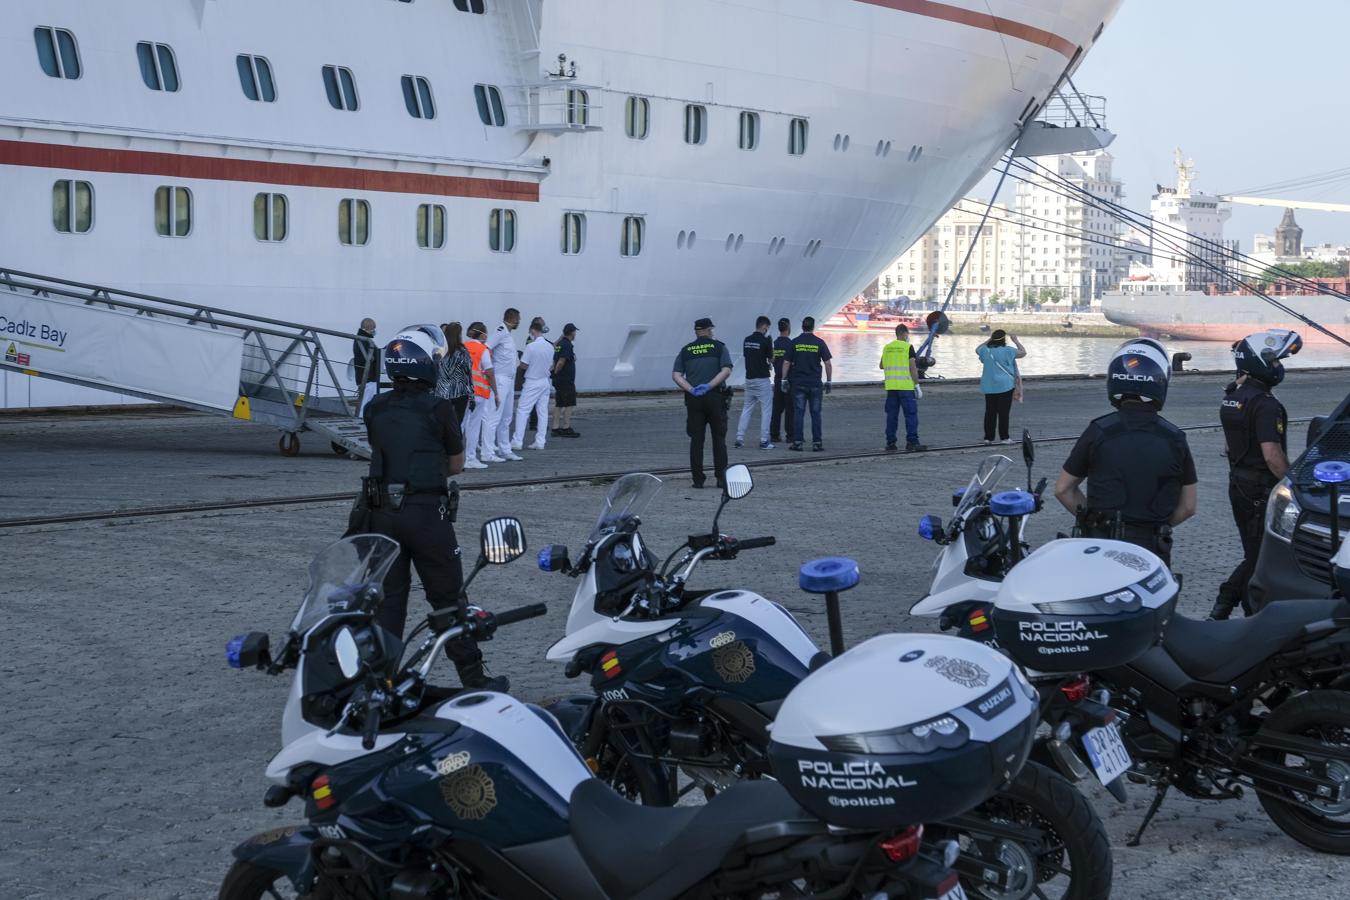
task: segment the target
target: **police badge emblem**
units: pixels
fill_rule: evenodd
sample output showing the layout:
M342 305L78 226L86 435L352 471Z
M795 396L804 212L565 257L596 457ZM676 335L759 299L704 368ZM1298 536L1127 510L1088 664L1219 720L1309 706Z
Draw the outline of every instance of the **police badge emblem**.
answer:
M987 685L989 680L989 673L980 666L972 662L962 659L943 656L936 656L926 662L924 667L936 670L941 675L949 680L969 688L983 687Z
M742 640L716 648L712 654L712 660L715 671L725 681L738 684L746 681L755 672L755 662L753 654Z
M462 819L477 820L484 819L497 805L494 780L477 764L459 770L450 776L442 779L441 788L443 798L456 816Z

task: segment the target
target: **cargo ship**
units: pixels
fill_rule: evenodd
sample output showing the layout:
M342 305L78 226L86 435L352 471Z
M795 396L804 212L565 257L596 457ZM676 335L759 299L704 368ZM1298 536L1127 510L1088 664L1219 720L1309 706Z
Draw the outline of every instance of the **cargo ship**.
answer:
M1254 294L1242 292L1223 293L1167 288L1150 291L1145 288L1160 286L1126 283L1119 290L1103 293L1102 313L1112 322L1138 328L1143 336L1165 338L1233 342L1259 330L1296 329L1308 343L1336 343L1332 337L1315 330ZM1272 294L1280 303L1318 323L1342 338L1350 339L1350 302L1342 297L1305 288L1280 290L1277 284ZM1346 279L1325 279L1330 290L1344 290Z

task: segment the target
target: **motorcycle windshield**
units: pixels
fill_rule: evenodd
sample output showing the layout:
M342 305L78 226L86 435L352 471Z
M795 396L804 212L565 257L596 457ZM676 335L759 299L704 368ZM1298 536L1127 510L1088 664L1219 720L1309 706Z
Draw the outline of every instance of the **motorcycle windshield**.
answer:
M993 454L984 459L967 487L957 508L953 518L958 519L964 516L979 500L981 496L991 493L1011 466L1012 462L1007 456Z
M662 480L648 473L633 473L619 478L611 487L605 496L600 514L587 539L587 543L592 543L627 518L641 515L661 488Z
M292 632L303 634L331 613L349 611L348 602L358 590L367 585L381 585L385 576L400 552L400 545L391 538L382 535L364 534L345 538L330 545L318 554L309 565L309 586L291 627Z

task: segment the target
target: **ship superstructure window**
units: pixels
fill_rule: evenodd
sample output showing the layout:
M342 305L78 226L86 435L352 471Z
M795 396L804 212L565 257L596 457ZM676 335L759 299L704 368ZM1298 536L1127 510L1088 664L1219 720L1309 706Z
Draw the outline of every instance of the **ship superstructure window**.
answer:
M410 115L415 118L434 119L436 115L435 105L432 96L429 80L423 76L405 75L402 78L402 87L405 104Z
M468 13L481 14L485 13L485 0L454 0L454 5L457 10Z
M587 91L580 89L569 89L566 94L566 118L567 124L584 126L589 124L589 96Z
M475 98L480 119L487 126L500 127L505 124L505 115L500 88L490 85L479 84L474 87Z
M699 145L705 143L707 135L707 110L705 106L694 104L686 104L685 111L684 139L687 144Z
M52 193L52 217L55 230L61 233L88 233L92 229L94 213L94 192L90 182L64 179L54 182Z
M288 228L288 202L286 196L278 193L257 193L254 202L254 233L257 240L267 242L280 242L286 239Z
M336 110L356 111L359 107L359 99L357 94L354 76L350 68L333 65L325 65L322 70L325 88L330 105Z
M341 244L353 246L365 246L369 241L370 209L368 201L357 199L347 198L340 201L338 212L338 235Z
M622 227L620 252L622 257L635 257L640 255L645 236L645 218L638 216L629 216L624 218Z
M625 131L628 137L639 140L646 139L649 133L650 111L650 104L648 98L629 96L626 101L625 108Z
M744 110L740 115L739 148L743 150L754 150L758 147L760 121L758 114Z
M445 246L446 236L446 207L438 204L422 204L418 206L417 217L417 242L419 247L425 249L441 249Z
M516 214L514 210L506 209L493 209L490 214L489 221L489 246L492 251L507 253L512 252L515 244Z
M270 103L275 101L276 93L270 64L264 57L245 54L238 54L237 59L237 68L243 93L249 100Z
M561 245L562 253L566 255L576 255L581 253L584 247L586 224L586 217L583 213L569 212L562 216Z
M188 189L180 186L160 186L155 193L155 219L156 231L160 236L173 237L187 237L192 231L192 195Z
M802 155L806 152L808 132L808 124L805 119L795 118L790 120L789 131L788 151L790 155Z
M69 79L78 79L81 74L81 66L77 47L73 34L68 30L45 26L34 28L34 37L41 68L48 76Z
M137 47L137 54L141 75L147 87L155 91L178 92L180 84L176 60L171 48L166 44L147 42L138 42Z

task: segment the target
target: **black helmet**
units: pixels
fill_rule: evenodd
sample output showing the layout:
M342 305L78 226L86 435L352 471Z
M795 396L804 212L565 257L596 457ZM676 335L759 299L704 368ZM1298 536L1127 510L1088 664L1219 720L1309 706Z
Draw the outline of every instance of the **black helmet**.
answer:
M1156 340L1141 338L1125 342L1113 354L1107 369L1107 384L1109 400L1118 408L1125 397L1132 396L1153 402L1160 409L1165 403L1171 372L1165 349Z
M440 362L448 353L447 342L441 329L434 324L405 326L385 348L384 357L385 370L390 377L396 380L421 381L434 386L437 379Z
M1232 350L1238 374L1245 374L1271 388L1280 384L1284 378L1285 370L1280 360L1299 352L1302 347L1302 338L1296 332L1287 330L1269 330L1252 334L1234 344Z

